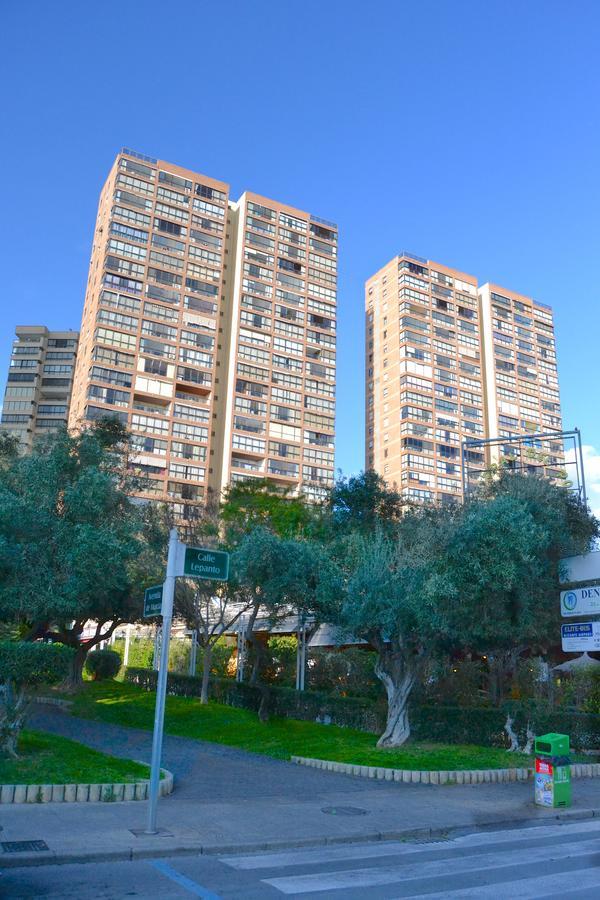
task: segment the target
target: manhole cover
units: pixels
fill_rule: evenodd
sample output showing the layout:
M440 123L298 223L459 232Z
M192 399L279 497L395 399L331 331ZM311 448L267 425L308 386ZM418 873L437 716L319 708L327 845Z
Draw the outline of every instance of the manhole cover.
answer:
M49 850L48 846L44 840L32 840L30 841L22 841L0 842L4 853L10 853L40 851L45 851Z
M328 807L322 808L322 812L326 814L346 816L358 816L367 814L367 810L360 808L348 806L332 806Z

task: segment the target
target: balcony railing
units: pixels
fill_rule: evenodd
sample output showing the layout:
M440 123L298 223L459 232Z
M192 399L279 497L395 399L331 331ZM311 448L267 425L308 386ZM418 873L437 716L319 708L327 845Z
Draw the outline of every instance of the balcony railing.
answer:
M156 165L159 161L157 159L140 153L131 149L125 147L121 149L121 153L122 153L145 162Z

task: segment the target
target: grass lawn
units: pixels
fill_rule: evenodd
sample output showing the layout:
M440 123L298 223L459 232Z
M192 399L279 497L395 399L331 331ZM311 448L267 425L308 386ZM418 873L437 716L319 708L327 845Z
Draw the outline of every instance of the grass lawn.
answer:
M196 698L167 697L165 724L165 733L214 742L277 758L288 759L293 755L364 765L412 769L452 770L461 769L522 767L532 764L532 758L500 749L465 745L409 743L399 750L376 750L376 736L352 729L286 718L275 718L264 724L250 711L213 703L203 707ZM127 726L149 729L153 727L155 695L132 685L110 681L87 683L74 698L73 714Z
M0 757L0 784L66 784L83 783L98 784L128 782L135 782L149 778L149 767L130 760L117 758L101 753L69 739L42 732L25 730L21 733L18 749L21 758L16 760Z

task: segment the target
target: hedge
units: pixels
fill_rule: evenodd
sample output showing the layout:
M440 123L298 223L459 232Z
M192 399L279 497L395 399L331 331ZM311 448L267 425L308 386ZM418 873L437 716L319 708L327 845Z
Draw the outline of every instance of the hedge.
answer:
M409 715L412 736L415 740L449 743L465 743L506 748L508 741L504 728L508 711L513 718L513 727L521 742L525 742L528 721L537 735L552 732L569 734L572 748L579 750L600 748L600 716L568 709L550 709L541 705L521 704L514 702L500 708L484 707L412 706ZM269 709L271 715L322 722L379 734L384 730L386 717L386 705L367 699L334 696L324 692L308 691L300 692L288 687L257 686L221 678L210 678L210 699L223 704L257 711L264 693L268 691ZM200 696L201 678L168 673L168 694L175 696ZM148 690L156 689L157 671L127 667L124 680Z
M67 676L75 650L61 644L54 644L38 642L14 641L0 641L0 682L10 682L19 687L25 685L29 687L45 683L54 684Z
M569 734L572 748L579 750L600 749L600 715L586 713L570 709L551 709L547 707L515 703L509 703L501 708L453 707L438 706L434 707L422 706L411 711L412 734L415 739L459 743L468 743L506 747L508 742L504 727L509 711L513 719L513 729L518 734L521 744L525 743L528 722L535 734L540 735L552 732Z
M337 697L325 692L309 691L300 692L284 686L252 685L225 678L211 677L209 691L212 700L230 706L258 711L263 696L267 693L269 713L275 716L287 717L338 725L376 733L382 731L385 723L385 704L374 704L372 700L353 697ZM201 695L201 677L169 673L167 690L170 695L192 697ZM150 690L156 690L157 671L128 667L125 671L124 680Z

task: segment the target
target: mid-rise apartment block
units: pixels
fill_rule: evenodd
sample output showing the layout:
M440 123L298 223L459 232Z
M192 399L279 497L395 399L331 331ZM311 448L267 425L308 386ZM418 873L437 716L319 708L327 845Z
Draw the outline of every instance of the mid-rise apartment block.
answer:
M542 466L548 474L560 477L564 457L560 438L561 424L552 317L549 307L487 283L479 290L476 277L404 251L366 282L366 467L374 469L411 501L446 500L463 496L463 466L469 481L474 481L485 467L502 459L525 468ZM510 442L510 437L546 432L549 437L528 442ZM492 445L484 443L488 438L501 439Z
M36 438L43 436L67 424L78 344L79 333L72 331L50 331L44 326L16 326L12 348L6 387L3 403L0 429L16 435L23 451L30 450Z
M210 489L218 494L230 481L265 477L311 497L320 497L333 478L337 227L277 201L246 193L236 203L230 200L228 184L160 160L123 150L117 157L101 193L85 302L70 421L72 428L106 415L117 415L133 434L135 471L147 476L143 496L173 502L178 516L194 516Z

